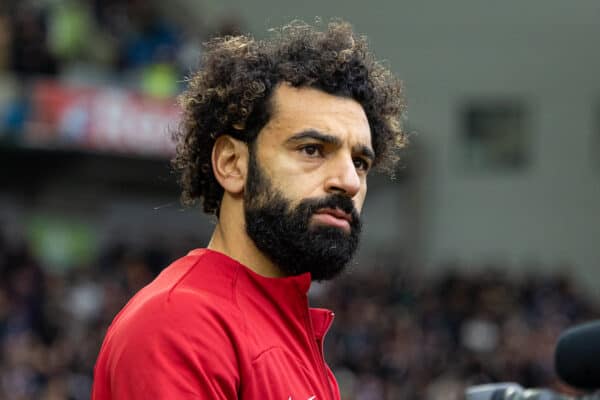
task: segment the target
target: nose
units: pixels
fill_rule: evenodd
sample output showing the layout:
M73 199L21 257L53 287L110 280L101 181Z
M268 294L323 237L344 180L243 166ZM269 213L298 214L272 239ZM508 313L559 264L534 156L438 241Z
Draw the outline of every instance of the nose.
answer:
M352 198L359 192L361 185L360 177L359 176L354 165L354 162L351 157L340 157L340 159L333 162L328 166L328 176L325 185L325 190L329 193L342 194L351 198Z

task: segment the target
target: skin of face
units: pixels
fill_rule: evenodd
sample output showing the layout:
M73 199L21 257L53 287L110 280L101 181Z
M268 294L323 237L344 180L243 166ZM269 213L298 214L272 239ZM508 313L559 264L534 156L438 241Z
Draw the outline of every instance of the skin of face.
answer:
M367 192L367 176L374 157L370 129L366 115L361 105L353 99L329 94L318 89L305 87L297 88L287 84L280 84L273 93L271 118L259 133L254 146L256 158L264 173L275 187L295 206L303 200L309 198L322 198L330 194L340 194L351 198L355 207L360 214ZM277 266L271 264L265 256L261 254L244 231L243 218L243 189L247 172L248 146L226 135L218 138L213 149L213 169L216 177L225 190L218 223L208 247L220 251L241 262L256 272L269 276L280 276ZM323 224L348 230L348 222L335 210L322 210L311 217L310 224Z
M328 94L318 89L302 87L298 89L288 85L282 85L277 88L274 96L272 117L256 138L257 159L271 181L294 205L306 198L317 198L334 193L344 194L352 199L357 210L361 211L367 191L367 176L372 160L371 134L367 118L361 105L353 99Z

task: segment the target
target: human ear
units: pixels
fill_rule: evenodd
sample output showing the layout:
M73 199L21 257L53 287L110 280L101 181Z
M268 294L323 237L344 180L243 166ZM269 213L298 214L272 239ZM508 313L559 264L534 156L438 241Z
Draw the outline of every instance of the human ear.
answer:
M237 196L243 192L246 178L249 152L247 144L228 135L221 135L216 140L212 150L211 159L213 172L216 179L226 192Z

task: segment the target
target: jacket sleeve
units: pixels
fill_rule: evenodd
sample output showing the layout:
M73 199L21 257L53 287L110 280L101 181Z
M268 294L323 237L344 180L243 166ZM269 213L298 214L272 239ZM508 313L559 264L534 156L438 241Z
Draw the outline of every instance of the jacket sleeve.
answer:
M103 347L100 357L106 352L106 362L104 366L97 364L96 369L104 367L104 371L96 371L96 379L105 372L107 385L106 395L100 395L101 389L94 383L93 400L190 399L238 399L239 369L235 346L232 341L231 314L218 309L218 305L205 303L197 294L175 293L167 300L147 304L129 320L122 319Z

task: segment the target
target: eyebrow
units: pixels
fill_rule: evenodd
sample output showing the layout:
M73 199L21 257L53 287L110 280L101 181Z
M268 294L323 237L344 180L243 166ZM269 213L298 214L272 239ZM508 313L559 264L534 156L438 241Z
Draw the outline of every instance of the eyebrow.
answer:
M337 146L341 145L341 141L338 137L331 135L322 133L318 131L314 130L307 130L296 134L287 139L287 142L296 142L308 139L316 140L322 142L326 144L337 145Z
M375 154L373 150L369 147L365 145L358 145L353 147L353 151L368 159L372 162L374 162L375 158Z
M323 143L332 145L337 146L341 146L341 141L338 137L320 132L316 130L307 130L296 134L287 139L286 142L297 142L308 139L312 139ZM375 153L369 146L365 145L357 145L352 148L352 152L358 153L362 156L370 160L370 161L374 161L375 157Z

